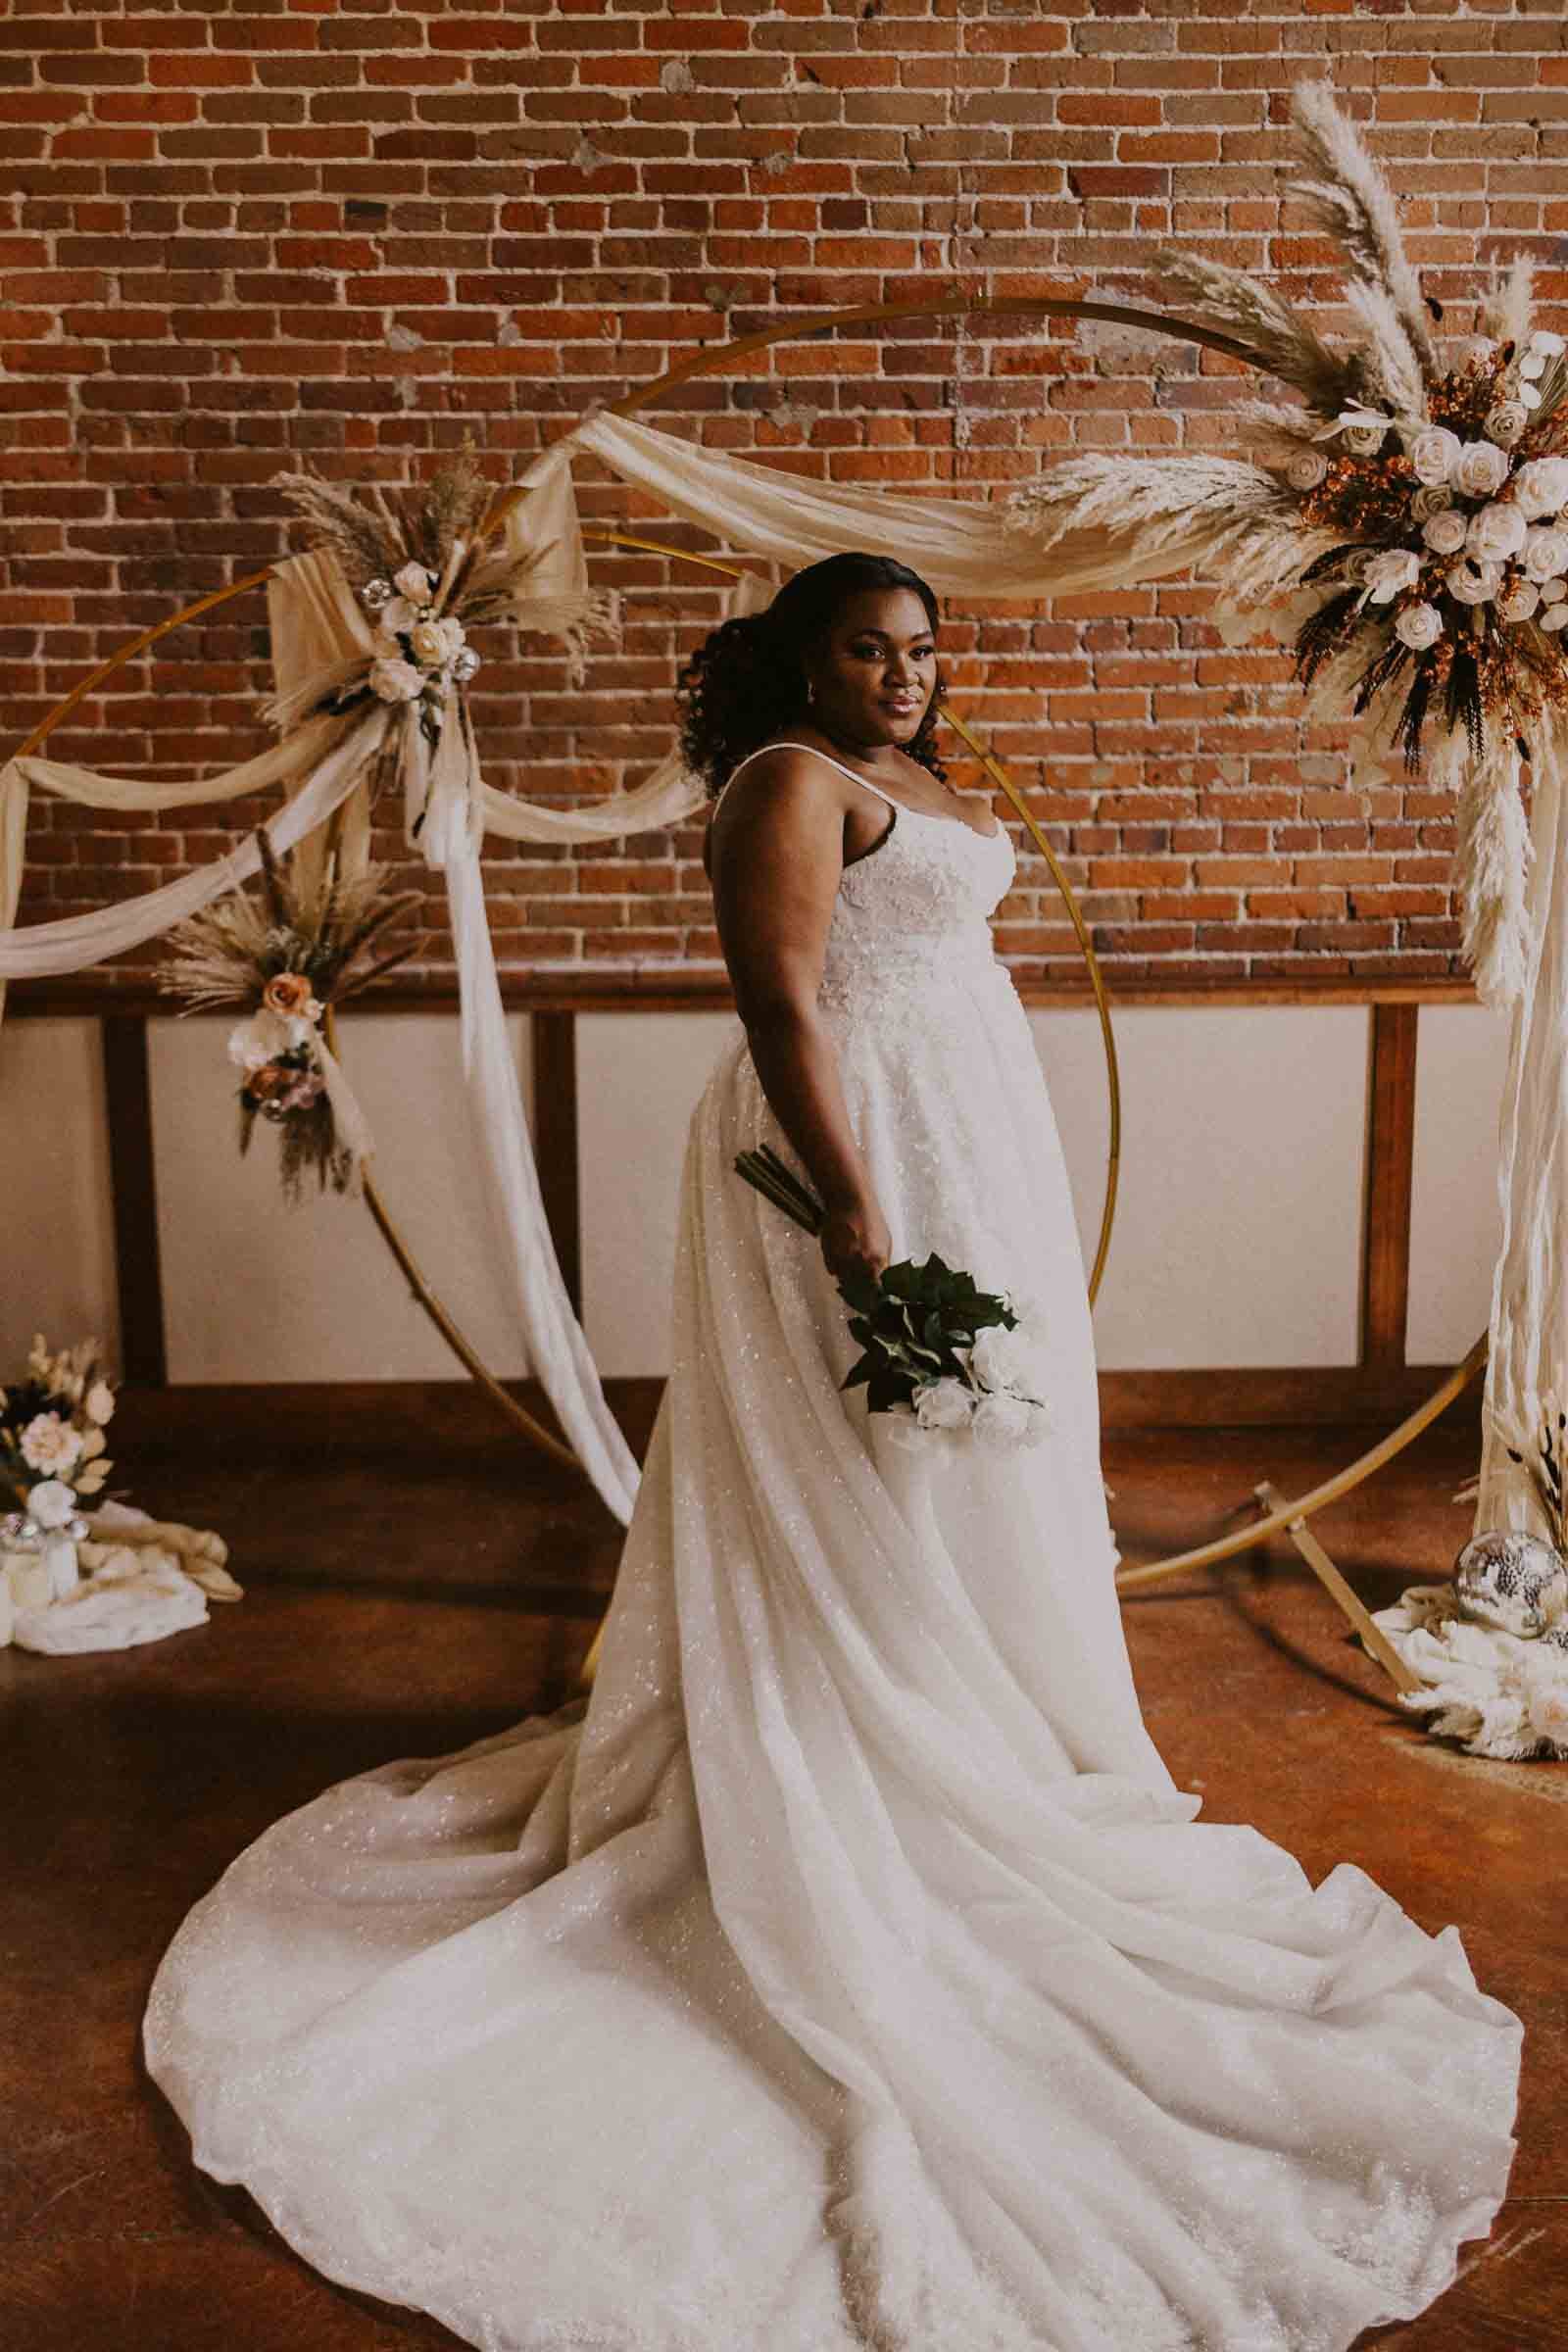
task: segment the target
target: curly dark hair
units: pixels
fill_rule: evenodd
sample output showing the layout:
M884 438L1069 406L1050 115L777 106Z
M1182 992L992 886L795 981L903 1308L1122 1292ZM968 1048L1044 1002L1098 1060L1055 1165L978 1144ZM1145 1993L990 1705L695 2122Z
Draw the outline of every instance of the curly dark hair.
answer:
M716 797L739 762L781 730L807 717L806 657L828 633L840 610L851 597L868 590L908 589L921 599L935 633L940 621L937 598L922 576L893 558L853 550L819 561L792 575L762 613L726 620L705 638L679 674L674 694L681 710L680 739L689 767L707 780L710 797ZM944 783L948 774L935 749L936 706L943 686L939 670L935 691L906 752Z

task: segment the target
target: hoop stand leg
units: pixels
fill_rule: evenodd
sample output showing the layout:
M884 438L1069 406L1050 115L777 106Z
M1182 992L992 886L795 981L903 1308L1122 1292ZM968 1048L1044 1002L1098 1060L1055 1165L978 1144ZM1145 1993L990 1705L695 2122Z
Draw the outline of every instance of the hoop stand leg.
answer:
M1402 1692L1420 1688L1420 1680L1372 1618L1303 1517L1298 1515L1287 1522L1286 1531L1332 1599L1351 1625L1363 1644ZM1273 1514L1284 1506L1284 1498L1268 1479L1257 1483L1253 1491L1266 1513Z

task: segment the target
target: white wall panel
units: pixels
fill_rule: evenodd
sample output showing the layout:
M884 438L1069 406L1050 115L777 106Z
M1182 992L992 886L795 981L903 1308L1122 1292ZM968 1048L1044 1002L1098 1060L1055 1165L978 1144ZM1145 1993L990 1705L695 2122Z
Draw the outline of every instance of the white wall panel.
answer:
M1115 1233L1096 1316L1100 1359L1108 1369L1354 1361L1367 1027L1365 1007L1128 1007L1115 1014L1123 1083L1123 1171ZM331 1196L289 1212L277 1193L273 1135L259 1127L250 1158L239 1160L224 1022L167 1019L151 1024L155 1131L172 1377L177 1381L460 1377L454 1361L410 1298L363 1205ZM717 1012L583 1014L577 1022L585 1325L605 1377L664 1374L678 1182L688 1121L731 1015ZM113 1247L96 1023L29 1018L0 1034L0 1353L12 1364L37 1326L63 1338L115 1331ZM496 1293L451 1015L351 1019L346 1054L380 1141L383 1187L417 1257L486 1358L506 1376L524 1368L508 1314ZM1409 1348L1414 1360L1451 1361L1485 1324L1495 1235L1495 1130L1507 1023L1469 1005L1425 1005L1420 1016ZM1103 1069L1093 1012L1031 1015L1069 1166L1086 1264L1098 1230L1107 1128ZM527 1100L525 1020L512 1023Z
M361 1200L309 1190L298 1208L284 1206L276 1173L276 1139L261 1120L246 1157L236 1152L235 1074L226 1059L224 1021L170 1019L150 1024L150 1060L171 1381L183 1382L436 1379L466 1377L413 1298ZM342 1055L375 1133L380 1189L424 1274L492 1370L507 1378L523 1370L522 1350L494 1280L485 1208L470 1140L456 1019L444 1014L345 1017ZM510 1025L529 1102L526 1022L519 1016Z
M119 1362L118 1307L101 1052L97 1021L41 1017L9 1020L0 1031L0 1383L22 1372L33 1334L41 1330L55 1348L97 1336L115 1364Z
M1111 1246L1095 1315L1098 1360L1106 1369L1348 1364L1356 1360L1368 1013L1364 1006L1112 1007L1122 1097L1122 1165ZM1098 1015L1075 1012L1038 1012L1030 1016L1068 1163L1087 1271L1099 1233L1108 1131L1108 1109Z
M727 1011L581 1014L576 1023L583 1281L583 1328L602 1377L665 1376L669 1367L669 1324L678 1190L688 1122L733 1018Z
M1496 1199L1497 1126L1508 1053L1509 1016L1475 1004L1424 1004L1418 1030L1407 1358L1420 1364L1456 1361L1489 1324L1493 1271L1501 1233Z

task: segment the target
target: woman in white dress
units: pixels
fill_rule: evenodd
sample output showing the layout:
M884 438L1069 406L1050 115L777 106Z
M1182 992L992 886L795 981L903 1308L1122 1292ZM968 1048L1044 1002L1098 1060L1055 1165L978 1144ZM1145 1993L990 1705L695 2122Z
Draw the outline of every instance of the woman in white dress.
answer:
M1059 1141L1024 1011L987 927L1015 871L1008 831L946 790L932 739L938 608L924 581L887 560L849 554L797 573L765 614L715 630L682 677L686 745L722 799L710 833L716 915L739 1008L691 1120L681 1181L670 1360L591 1695L449 1757L397 1762L329 1789L244 1852L183 1925L159 1970L145 2023L146 2055L211 2175L245 2184L300 2252L334 2279L429 2312L489 2352L1344 2352L1367 2327L1419 2312L1453 2278L1459 2243L1490 2229L1512 2158L1519 2021L1477 1987L1455 1930L1430 1936L1352 1863L1312 1888L1295 1859L1248 1827L1198 1823L1141 1722L1113 1587L1087 1292ZM1043 1315L1053 1431L1041 1446L919 1454L841 1383L856 1355L837 1278L931 1250ZM735 1154L768 1142L829 1203L821 1237L808 1236L734 1172Z

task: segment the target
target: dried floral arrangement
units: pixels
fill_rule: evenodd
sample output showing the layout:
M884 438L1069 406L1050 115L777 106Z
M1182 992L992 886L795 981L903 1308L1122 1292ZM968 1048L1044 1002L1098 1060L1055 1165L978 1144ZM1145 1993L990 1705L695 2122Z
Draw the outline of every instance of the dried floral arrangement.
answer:
M613 633L620 615L616 591L568 600L537 594L534 578L553 542L519 549L492 544L486 533L494 496L479 467L470 440L459 454L413 491L345 488L308 471L283 471L272 478L312 529L311 545L332 556L375 629L370 650L328 668L266 706L269 719L285 730L320 710L343 710L371 697L406 709L432 747L438 742L454 698L483 665L467 632L488 622L551 629L566 639L569 676L579 683L589 638Z
M1143 547L1184 546L1223 586L1216 619L1229 643L1271 632L1291 647L1309 710L1351 719L1357 773L1374 777L1432 759L1434 780L1460 788L1456 874L1465 906L1465 945L1486 1001L1508 1003L1523 984L1523 878L1531 852L1518 796L1520 764L1551 760L1568 707L1568 367L1563 336L1532 323L1533 259L1524 252L1481 304L1481 333L1451 366L1433 341L1443 305L1424 293L1402 243L1396 201L1373 157L1324 82L1298 83L1291 109L1310 175L1287 183L1346 257L1345 298L1357 329L1341 349L1269 285L1247 272L1164 247L1153 258L1164 283L1200 321L1247 343L1259 367L1298 394L1298 406L1253 399L1241 408L1254 459L1080 457L1008 499L1013 523L1041 545L1088 523L1133 533Z
M385 868L372 867L352 878L342 877L334 844L315 873L301 879L280 864L263 828L256 836L263 859L259 890L235 892L174 927L168 936L174 953L157 971L160 988L184 1000L188 1011L235 1002L252 1009L228 1036L228 1056L243 1073L238 1093L241 1152L248 1151L258 1116L279 1128L281 1184L290 1203L300 1200L306 1175L315 1172L320 1189L347 1190L370 1146L367 1125L322 1032L327 1011L416 952L418 938L372 956L370 951L391 925L422 904L418 892L384 898Z
M40 1333L33 1338L25 1379L0 1391L0 1476L26 1512L39 1497L39 1525L63 1525L73 1516L76 1497L99 1494L113 1466L106 1454L105 1427L115 1412L115 1393L102 1368L102 1344L93 1338L54 1353ZM57 1488L65 1497L64 1518L51 1518L48 1507Z

